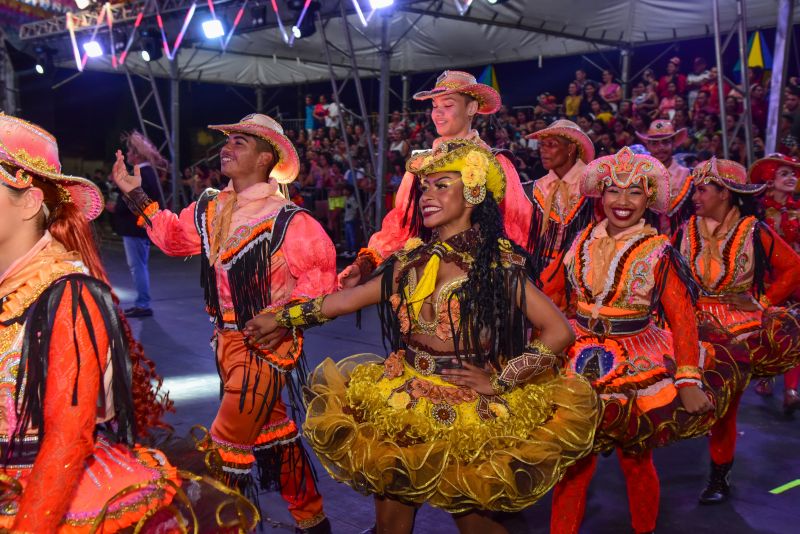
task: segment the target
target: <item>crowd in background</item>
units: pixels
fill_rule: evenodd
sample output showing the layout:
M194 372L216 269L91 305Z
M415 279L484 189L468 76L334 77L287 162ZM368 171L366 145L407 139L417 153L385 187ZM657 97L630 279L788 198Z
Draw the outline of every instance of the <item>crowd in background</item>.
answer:
M632 81L627 99L615 73L610 70L594 71L599 81L592 79L586 69L577 69L573 81L559 91L542 93L531 104L511 108L504 105L495 116L478 116L474 125L483 140L493 147L512 152L522 183L528 185L546 173L540 162L537 141L525 138L558 119L565 118L575 121L594 143L598 157L638 143L636 133L645 133L653 119L671 119L676 129L686 128L689 133L684 143L676 149L676 158L685 165L723 154L723 129L727 134L730 159L745 163L747 149L742 121L744 89L726 79L722 82L724 99L720 100L716 67L710 67L703 57L694 58L687 73L683 71L681 58L672 57L660 73L646 68L640 78ZM362 122L326 95L305 97L305 117L297 121L285 121L286 132L297 148L301 161L300 175L289 191L291 199L313 213L324 225L344 256L353 256L366 239L360 221L371 220L376 188L376 177L369 155L367 134ZM413 102L416 108L392 111L388 124L387 171L383 177L386 209L390 209L404 172L405 163L412 151L431 147L436 135L429 104ZM787 86L779 135L778 151L792 155L800 155L800 87L793 78ZM761 69L751 69L749 82L754 154L763 157L768 98L769 79ZM194 199L207 187L221 188L227 184L215 161L186 168L183 172L181 192L184 200ZM374 146L378 146L377 118L370 123ZM720 106L726 110L725 125L720 122ZM168 189L166 171L164 187Z

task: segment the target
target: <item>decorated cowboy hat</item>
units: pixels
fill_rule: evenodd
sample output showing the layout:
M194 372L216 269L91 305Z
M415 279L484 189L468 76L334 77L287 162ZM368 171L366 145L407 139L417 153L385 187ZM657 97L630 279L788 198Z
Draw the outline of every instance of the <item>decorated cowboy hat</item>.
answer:
M686 140L688 133L686 128L675 131L672 121L663 119L659 119L652 122L646 134L636 133L637 137L645 143L652 141L674 138L674 145L680 145Z
M102 212L104 205L103 197L98 187L88 179L62 174L56 140L51 134L38 126L20 118L0 113L0 178L5 184L15 189L25 189L35 186L34 178L57 185L61 193L60 200L75 203L87 220L93 220Z
M417 152L409 159L406 166L407 171L419 177L441 172L459 172L464 183L465 189L483 186L491 193L498 203L505 197L506 177L504 171L493 153L482 144L473 141L458 139L439 143L436 149Z
M785 166L792 168L796 170L800 170L800 159L779 153L774 153L756 161L749 170L748 175L748 180L753 184L765 184L772 181L778 168Z
M478 82L474 76L466 72L446 70L439 76L433 89L416 93L412 96L416 100L426 100L441 96L453 94L466 94L479 102L478 114L492 114L497 112L501 105L501 98L497 91L490 86Z
M561 137L578 146L580 159L587 163L594 159L595 153L594 145L592 141L581 129L576 123L565 119L553 121L548 127L528 135L526 139L535 139L540 140L546 137L556 136Z
M713 157L710 159L699 163L694 169L692 173L695 185L703 184L714 183L736 193L752 195L762 193L765 189L767 184L757 184L749 183L745 167L734 161Z
M581 186L581 193L586 196L596 198L601 197L604 189L612 185L625 189L637 184L641 184L650 201L648 208L657 213L667 213L670 203L669 172L663 164L654 157L643 154L637 154L628 147L624 147L615 154L601 157L592 161L585 169Z
M233 133L241 133L259 138L270 144L278 154L278 160L270 174L279 184L289 184L295 180L299 172L299 157L291 141L285 136L284 131L280 124L269 116L262 114L251 114L241 119L238 123L221 125L209 125L208 128L219 131L229 136Z

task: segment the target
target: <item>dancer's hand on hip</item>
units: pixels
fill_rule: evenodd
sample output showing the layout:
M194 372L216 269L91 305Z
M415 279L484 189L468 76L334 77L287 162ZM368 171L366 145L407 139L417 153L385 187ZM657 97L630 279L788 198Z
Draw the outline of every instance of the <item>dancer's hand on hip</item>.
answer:
M697 415L705 413L713 409L714 406L707 395L697 386L692 385L684 387L678 389L680 399L683 406L690 414Z
M112 179L122 192L123 194L127 194L134 189L142 186L142 181L139 167L134 167L134 176L129 175L125 163L125 159L121 151L117 149L116 156L116 160L112 169Z
M361 278L361 272L359 266L355 264L351 264L341 271L338 276L338 281L340 289L346 289L353 288L359 285Z
M260 347L270 349L274 349L288 333L288 329L280 327L275 319L275 313L261 313L247 322L242 332L249 340L253 344Z
M463 369L443 369L444 380L454 385L467 387L482 395L494 395L495 393L491 385L491 370L481 368L463 361L462 362Z

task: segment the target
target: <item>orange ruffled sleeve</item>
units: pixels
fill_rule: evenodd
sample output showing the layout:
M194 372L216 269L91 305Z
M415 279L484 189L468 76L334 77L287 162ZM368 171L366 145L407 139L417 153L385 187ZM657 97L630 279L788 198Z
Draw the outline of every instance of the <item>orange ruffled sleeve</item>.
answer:
M677 386L686 385L701 385L699 367L700 357L699 334L692 299L688 289L678 274L674 265L668 258L664 257L660 261L656 273L666 269L666 280L663 292L661 296L661 302L666 320L673 335L673 352L677 366L675 377Z
M93 451L97 404L100 384L100 371L88 329L79 312L73 321L72 290L68 284L58 307L53 325L43 408L44 436L20 503L13 530L27 532L54 532L66 513L73 493L84 470L84 461ZM108 338L100 311L86 288L83 288L82 298L88 309L102 366L107 364ZM77 406L72 403L76 374L78 374L77 392ZM78 373L78 355L80 359L80 372Z
M171 211L163 209L158 211L150 218L152 225L147 227L147 233L154 244L166 254L170 256L183 257L195 255L201 253L201 240L195 225L195 211L196 203L192 203L181 211L179 216Z
M297 280L289 298L312 298L333 292L336 288L337 281L336 268L336 251L332 242L320 224L312 217L306 213L302 212L293 217L287 229L285 239L281 248L286 259L291 275Z
M770 255L768 260L772 268L770 282L765 295L767 299L766 305L781 305L800 285L800 257L785 240L775 233L773 229L766 225L760 225L760 238L765 251Z

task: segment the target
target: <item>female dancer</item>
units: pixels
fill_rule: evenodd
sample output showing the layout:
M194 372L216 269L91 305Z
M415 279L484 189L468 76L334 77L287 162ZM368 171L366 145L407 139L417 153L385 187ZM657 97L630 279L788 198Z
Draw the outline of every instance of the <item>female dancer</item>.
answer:
M280 325L291 327L314 325L379 302L384 333L393 351L385 360L373 355L358 355L337 363L327 359L313 374L309 386L315 395L309 406L304 433L327 470L337 480L375 497L378 533L410 533L415 508L426 502L452 513L461 532L505 532L487 512L521 510L545 494L560 477L564 468L585 454L591 446L597 414L596 399L588 383L580 377L567 378L555 372L556 355L569 345L574 336L561 312L532 284L527 258L505 236L497 202L504 198L506 182L503 169L491 152L475 142L443 142L434 150L412 157L407 168L418 178L415 188L428 240L414 239L385 262L381 275L358 287L280 308L251 320L245 332L258 344ZM531 326L539 333L536 341L529 343Z
M89 532L96 521L104 532L113 532L135 524L172 500L177 473L159 451L133 447L137 422L147 425L155 419L136 416L131 383L131 362L123 327L87 224L101 213L104 201L97 187L87 180L61 174L55 139L43 129L15 117L0 114L0 338L0 481L4 492L0 527L22 532Z
M762 199L762 204L765 209L765 222L797 252L800 252L800 202L795 193L798 181L797 173L800 168L800 160L794 157L776 153L756 161L749 171L750 183L767 185L766 195ZM800 365L784 373L784 397L783 404L784 412L789 415L800 407L800 394L798 394L798 385L800 381ZM772 396L772 378L763 378L756 384L756 393L765 396ZM800 301L800 287L793 292L791 299L794 302Z
M676 240L702 293L697 304L701 323L716 322L726 329L731 336L747 344L753 376L773 376L791 369L800 357L800 324L794 314L782 308L774 308L786 300L800 283L800 256L766 224L761 221L756 195L764 191L765 185L748 184L745 168L734 161L713 158L699 164L694 170L695 191L692 196L697 214L689 219ZM736 415L741 394L740 390L732 399L729 411L712 427L710 440L711 472L707 486L700 496L700 503L713 504L726 501L730 493L729 474L733 461L736 439ZM769 276L769 286L765 288L765 278Z
M675 440L699 435L708 430L716 415L724 412L731 386L724 383L736 368L728 363L717 365L700 346L693 312L693 285L684 264L665 236L657 233L657 216L669 210L669 171L654 157L635 154L627 146L614 155L600 158L588 165L580 187L584 196L601 198L605 219L586 228L575 240L564 259L565 269L557 269L553 276L542 276L560 288L556 292L575 293L577 314L574 324L578 338L569 351L568 369L589 378L604 404L604 414L595 441L595 452L606 452L616 447L626 481L633 529L638 533L654 531L659 507L659 482L652 459L652 448ZM555 488L551 526L552 533L576 533L584 515L587 491L598 460L595 453L572 466ZM654 324L654 316L665 319L672 331L681 331L678 337Z

